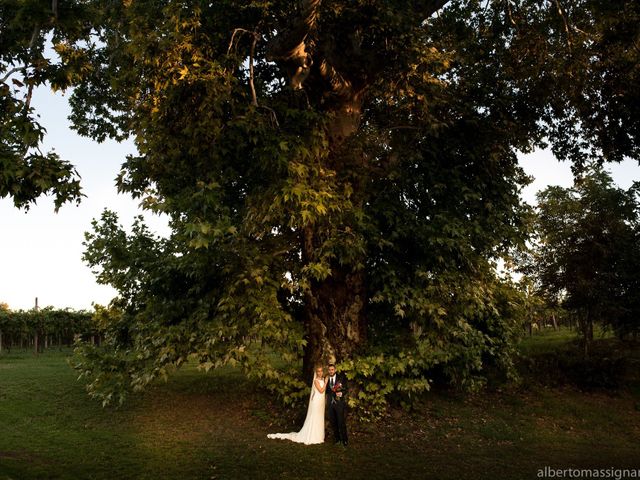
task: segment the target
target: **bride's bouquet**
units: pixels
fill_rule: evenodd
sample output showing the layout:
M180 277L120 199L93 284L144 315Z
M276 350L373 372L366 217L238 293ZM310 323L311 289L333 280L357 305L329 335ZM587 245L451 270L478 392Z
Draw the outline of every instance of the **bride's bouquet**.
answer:
M343 394L346 390L345 388L344 390L342 383L338 382L332 387L332 391L336 394L335 395L339 400L343 395Z

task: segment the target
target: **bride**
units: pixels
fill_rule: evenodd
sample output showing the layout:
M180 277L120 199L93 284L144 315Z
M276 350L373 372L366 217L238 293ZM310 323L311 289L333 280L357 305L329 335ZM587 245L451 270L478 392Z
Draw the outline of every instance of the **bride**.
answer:
M324 415L325 407L325 399L326 379L323 375L323 369L321 366L316 368L311 389L306 419L301 430L297 432L268 434L267 437L277 439L287 439L298 443L311 444L324 443L325 429Z

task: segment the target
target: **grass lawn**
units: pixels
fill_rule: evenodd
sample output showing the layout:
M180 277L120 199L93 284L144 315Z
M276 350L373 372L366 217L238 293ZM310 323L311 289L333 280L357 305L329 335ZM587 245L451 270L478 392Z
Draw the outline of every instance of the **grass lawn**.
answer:
M577 339L578 334L575 328L560 327L557 331L551 328L544 328L539 331L535 331L531 336L525 336L520 344L520 352L525 355L534 355L556 351L559 349L565 348ZM596 342L603 339L612 339L614 334L610 331L603 331L599 325L594 325L594 339Z
M466 479L534 479L543 467L640 468L640 390L628 387L615 393L585 393L571 387L546 387L537 383L490 390L472 396L439 391L426 394L413 414L395 411L379 425L350 425L351 445L346 449L330 444L307 446L266 438L266 433L299 429L296 421L304 412L284 411L272 400L232 369L205 374L187 365L167 382L158 384L119 409L105 408L88 398L74 371L65 363L69 351L49 352L35 358L30 351L0 355L0 480L13 479L317 479L329 475L349 479ZM539 334L523 342L523 351L540 341Z

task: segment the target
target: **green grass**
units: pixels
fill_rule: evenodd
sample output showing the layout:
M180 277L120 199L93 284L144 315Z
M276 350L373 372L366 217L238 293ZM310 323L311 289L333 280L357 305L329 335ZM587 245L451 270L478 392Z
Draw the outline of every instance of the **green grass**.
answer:
M532 335L523 337L519 346L521 353L525 355L533 355L543 353L547 353L567 346L577 339L577 332L564 327L557 330L549 329L544 329L540 331L534 331Z
M0 356L0 479L301 479L331 476L352 479L474 478L533 479L544 465L559 467L640 467L640 400L637 388L609 393L583 393L573 388L513 387L485 391L472 396L443 391L426 395L411 414L395 410L380 425L351 425L351 445L346 449L327 444L306 446L265 438L268 432L295 430L303 411L287 411L232 369L205 374L188 365L170 379L135 397L121 409L103 408L87 396L74 371L65 363L68 352L51 352L35 357L29 352Z
M572 344L577 342L579 334L575 328L571 329L567 327L559 327L557 331L551 328L544 328L538 331L534 331L531 336L525 335L519 345L521 353L527 355L535 355L543 353L547 353L570 346ZM613 338L612 332L602 330L599 325L594 325L594 340L610 339Z

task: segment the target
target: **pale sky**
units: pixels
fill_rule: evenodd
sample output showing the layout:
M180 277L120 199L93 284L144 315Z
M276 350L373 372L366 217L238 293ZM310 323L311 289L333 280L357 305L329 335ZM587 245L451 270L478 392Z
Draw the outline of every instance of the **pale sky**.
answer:
M47 130L43 151L53 148L64 159L71 161L76 167L81 177L81 183L85 196L80 205L66 204L55 214L52 197L42 197L27 212L16 209L9 198L0 199L0 303L5 302L13 309L32 308L37 297L40 306L52 305L61 308L90 308L93 302L106 305L116 293L111 287L96 284L92 273L82 260L84 232L91 230L91 219L99 218L105 207L118 213L122 224L129 228L135 216L143 213L138 207L138 201L116 192L115 179L127 154L136 152L132 142L120 143L106 140L102 145L80 136L69 128L68 116L70 112L66 97L59 94L54 95L46 88L35 90L33 104L41 116L41 123ZM168 235L167 222L156 215L145 213L146 222L151 229L162 235Z
M105 207L118 212L122 225L129 227L134 216L143 213L138 207L138 203L127 196L117 194L114 180L126 155L136 150L131 142L119 143L109 141L99 144L79 136L69 128L67 98L59 94L55 95L46 89L35 91L33 104L41 116L41 122L47 131L43 151L55 148L61 157L73 162L82 178L82 186L86 197L79 206L65 204L56 215L51 198L42 197L27 213L14 207L10 199L0 199L0 303L7 302L12 309L31 308L37 296L40 306L69 307L77 309L90 308L93 302L106 305L116 293L109 287L96 284L90 269L82 261L84 232L91 229L90 220L99 217ZM550 184L568 187L573 183L569 164L557 162L549 152L542 151L521 157L521 164L525 171L537 179L522 192L523 199L533 204L536 192ZM634 180L640 180L640 165L631 160L608 167L618 185L627 189ZM168 235L166 220L152 214L145 214L149 227L160 235Z

